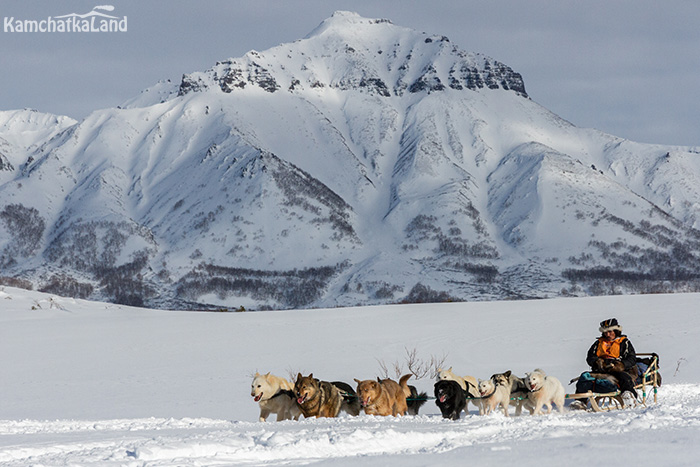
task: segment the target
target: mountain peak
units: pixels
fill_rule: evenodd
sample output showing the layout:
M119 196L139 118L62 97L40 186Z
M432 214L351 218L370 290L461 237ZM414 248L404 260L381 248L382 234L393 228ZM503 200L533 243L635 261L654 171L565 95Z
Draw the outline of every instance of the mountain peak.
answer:
M338 11L324 21L302 40L278 46L262 52L252 51L241 57L220 62L207 71L183 75L178 94L182 95L192 92L218 88L225 93L262 90L267 92L318 93L326 90L351 91L373 94L381 97L402 96L406 94L488 89L512 91L523 97L528 98L521 75L506 65L481 54L464 52L442 35L431 36L408 28L396 26L386 19L369 19L352 12Z
M323 21L304 38L308 38L320 36L329 31L348 31L357 27L367 25L385 24L394 25L389 19L377 19L365 18L355 12L338 10L334 12L331 16Z

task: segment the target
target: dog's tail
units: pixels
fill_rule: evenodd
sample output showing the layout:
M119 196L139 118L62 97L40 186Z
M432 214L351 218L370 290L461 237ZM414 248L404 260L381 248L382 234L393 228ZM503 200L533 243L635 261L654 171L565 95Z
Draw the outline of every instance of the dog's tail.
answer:
M407 383L408 379L413 375L411 374L406 374L400 378L399 383L400 386L403 390L404 394L407 399L411 397L411 390Z
M480 394L477 386L476 386L472 383L469 381L465 380L466 386L465 397L468 398L479 398Z
M418 415L419 409L428 401L428 396L426 392L422 392L419 394L414 386L409 386L411 391L411 395L407 400L408 414L413 415Z

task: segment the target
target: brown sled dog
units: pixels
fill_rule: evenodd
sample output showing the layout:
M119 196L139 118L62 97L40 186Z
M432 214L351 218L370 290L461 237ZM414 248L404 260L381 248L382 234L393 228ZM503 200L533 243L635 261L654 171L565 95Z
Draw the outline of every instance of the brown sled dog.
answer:
M338 416L343 400L338 388L331 383L314 378L312 373L305 377L298 373L294 388L294 393L298 405L305 418L314 417L327 417L332 418Z
M399 383L387 378L383 380L377 377L377 381L371 380L362 380L354 379L357 383L357 393L361 404L366 414L385 416L391 415L396 416L405 415L408 409L406 399L411 396L411 391L407 383L411 375L410 373L401 377Z

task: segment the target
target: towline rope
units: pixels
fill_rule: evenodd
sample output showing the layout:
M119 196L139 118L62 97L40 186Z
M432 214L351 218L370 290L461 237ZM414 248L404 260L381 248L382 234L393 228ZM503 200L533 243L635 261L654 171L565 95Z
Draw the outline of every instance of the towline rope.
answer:
M435 400L436 398L432 396L427 396L423 398L406 398L406 401L420 401ZM357 399L359 397L355 394L353 394L344 392L340 392L341 396L345 398ZM509 400L515 401L526 400L526 397L513 397ZM483 397L466 397L465 400L479 400L484 399Z

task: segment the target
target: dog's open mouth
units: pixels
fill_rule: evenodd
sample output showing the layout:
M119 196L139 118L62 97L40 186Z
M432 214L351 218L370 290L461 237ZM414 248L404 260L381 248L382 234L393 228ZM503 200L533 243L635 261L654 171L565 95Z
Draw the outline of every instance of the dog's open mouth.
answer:
M440 394L439 401L442 403L444 403L447 398L447 395L446 394L442 394L441 396Z
M261 397L262 399L263 393L261 393L259 394L254 396L254 401L256 402L260 401Z
M368 406L370 402L370 398L369 397L366 399L361 399L361 405L362 407L366 407Z
M301 405L302 404L305 402L307 396L305 394L303 397L300 395L298 395L297 399L297 403Z

